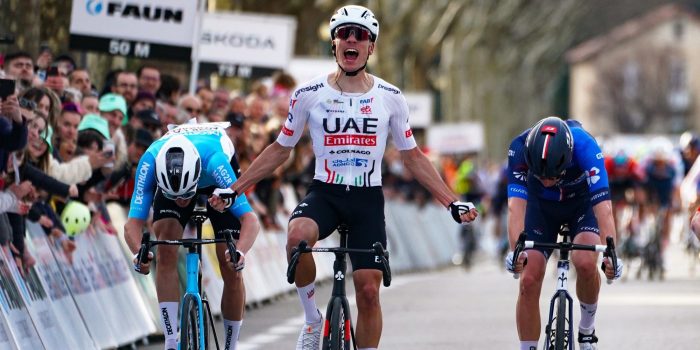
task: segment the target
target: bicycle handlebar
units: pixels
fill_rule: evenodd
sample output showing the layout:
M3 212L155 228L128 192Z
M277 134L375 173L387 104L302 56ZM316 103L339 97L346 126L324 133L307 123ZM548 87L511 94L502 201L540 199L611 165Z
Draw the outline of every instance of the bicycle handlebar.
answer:
M190 239L168 240L150 240L150 233L146 232L143 233L140 248L137 254L137 261L144 264L149 262L148 256L151 247L158 245L176 245L189 246L220 243L226 243L227 247L231 256L231 263L236 264L239 260L241 255L237 251L236 246L233 240L232 234L230 230L225 230L223 239Z
M527 236L525 232L522 232L517 240L513 256L512 263L514 267L520 254L525 249L538 248L542 248L564 250L570 251L575 250L579 250L594 251L599 253L603 253L603 257L608 257L612 261L613 271L617 271L617 258L613 238L610 236L606 237L606 245L591 245L577 244L569 242L545 243L530 241L526 240ZM521 273L514 273L513 275L514 279L518 279ZM608 279L606 283L611 284L614 280Z
M383 267L382 271L383 277L383 283L386 288L391 285L391 272L389 262L388 263L389 252L384 249L383 245L379 242L375 242L372 247L372 249L354 249L338 247L334 248L312 248L308 246L308 241L302 240L297 246L292 248L290 256L290 260L287 271L287 282L290 284L294 283L296 268L301 254L315 252L338 253L350 253L373 254L379 257Z

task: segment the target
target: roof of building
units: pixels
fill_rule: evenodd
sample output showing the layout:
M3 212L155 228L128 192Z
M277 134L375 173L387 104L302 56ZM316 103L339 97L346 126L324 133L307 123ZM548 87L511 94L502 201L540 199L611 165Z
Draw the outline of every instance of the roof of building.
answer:
M616 45L623 41L636 37L658 25L665 22L685 15L695 21L700 22L700 17L693 11L683 5L675 4L666 4L655 9L642 16L627 21L611 30L607 33L586 41L567 51L566 56L566 60L571 64L587 60L592 58L601 52L606 48Z

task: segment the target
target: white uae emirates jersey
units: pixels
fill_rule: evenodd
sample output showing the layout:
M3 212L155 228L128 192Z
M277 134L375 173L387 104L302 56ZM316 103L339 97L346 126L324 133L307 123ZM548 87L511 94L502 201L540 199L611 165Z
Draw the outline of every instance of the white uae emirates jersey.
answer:
M293 147L299 140L307 123L309 128L316 160L314 179L329 183L362 187L373 186L381 186L381 164L389 132L391 132L397 150L408 150L417 146L408 121L409 114L406 100L399 89L373 75L374 85L368 92L361 94L342 93L331 87L327 80L327 74L311 80L291 95L288 117L276 141L283 146Z

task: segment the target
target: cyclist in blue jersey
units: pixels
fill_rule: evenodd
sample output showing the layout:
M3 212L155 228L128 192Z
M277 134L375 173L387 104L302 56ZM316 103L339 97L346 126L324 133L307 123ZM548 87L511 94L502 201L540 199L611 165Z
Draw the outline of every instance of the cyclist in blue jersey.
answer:
M240 173L233 146L224 129L228 123L207 123L203 124L185 124L172 129L148 148L140 160L136 172L136 180L127 222L124 229L126 240L132 252L138 252L143 229L152 205L153 209L153 230L158 240L172 240L182 238L183 230L189 220L200 194L208 196L207 213L217 238L221 238L226 230L232 230L240 258L236 265L229 264L231 254L223 243L217 244L216 251L224 283L224 287L221 307L224 320L227 350L235 350L245 306L245 290L241 274L245 261L245 255L253 245L260 228L259 222L245 196L224 200L217 195L228 191ZM179 292L178 275L176 270L177 256L177 246L162 245L157 249L156 284L166 349L177 349L177 324ZM143 274L149 274L150 263L142 264L134 258L134 269Z
M556 117L549 117L543 119L513 140L508 151L508 228L511 251L521 231L527 233L527 240L556 243L558 230L562 224L568 224L574 243L583 244L604 244L607 236L615 237L615 227L603 155L595 139L576 121L564 121ZM513 251L509 253L505 260L507 270L512 273L522 273L516 310L516 320L521 349L536 350L540 332L539 298L547 260L552 250L540 249L528 249L519 256L515 266L513 266ZM581 349L597 349L594 322L600 285L600 278L596 267L597 253L577 250L570 256L577 273L576 291L581 307L578 341ZM618 268L614 272L609 261L605 258L605 274L608 279L620 278L622 271L622 261L618 258Z

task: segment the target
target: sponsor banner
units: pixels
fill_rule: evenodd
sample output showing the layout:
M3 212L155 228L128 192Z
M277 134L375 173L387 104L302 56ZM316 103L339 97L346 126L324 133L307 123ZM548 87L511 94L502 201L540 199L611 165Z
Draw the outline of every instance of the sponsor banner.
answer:
M97 348L89 333L66 284L54 255L64 256L62 249L49 242L45 233L39 224L26 221L27 237L27 249L36 260L35 270L38 278L46 291L47 297L45 301L50 307L52 312L51 317L55 319L57 327L50 327L38 326L41 332L42 339L52 336L54 338L44 342L47 349L64 349L68 348L93 349ZM41 323L48 322L42 318ZM38 320L34 319L36 325Z
M43 345L31 319L22 295L24 293L15 282L14 275L18 275L19 273L9 250L5 247L0 247L0 282L2 285L0 296L2 307L2 313L5 319L12 338L19 349L44 349Z
M440 154L451 154L473 152L478 152L482 150L484 146L484 129L483 124L472 122L463 122L463 123L431 125L427 130L427 145L432 152L436 152Z
M99 283L91 283L92 274L87 270L93 269L94 260L91 254L93 248L86 233L75 236L76 250L74 251L72 264L63 257L57 256L58 263L65 277L66 281L89 331L99 348L111 348L119 346L114 333L119 333L123 327L110 321L112 315L106 309L111 303L103 302L111 297L92 288Z
M342 134L335 135L324 135L324 146L344 146L348 145L363 146L377 146L376 135L364 135Z
M127 217L128 209L116 203L108 203L107 208L111 220L114 227L118 228L118 241L123 258L128 265L129 273L133 277L139 295L132 295L132 298L137 298L144 301L144 308L148 313L153 324L160 325L160 311L158 307L158 303L154 280L154 273L147 275L143 275L135 272L131 266L131 262L133 255L126 244L123 234L123 229ZM160 331L160 327L157 327L157 331Z
M408 105L409 113L409 122L412 128L423 128L427 127L432 123L434 110L433 103L433 96L427 92L403 92Z
M7 327L6 321L4 316L0 311L0 349L17 349Z
M183 0L151 0L147 2L115 0L77 0L72 3L70 30L71 37L70 46L73 49L97 50L115 55L130 56L144 58L159 58L189 60L193 38L197 1Z
M131 330L129 342L135 340L156 332L157 328L155 323L151 318L143 299L138 298L139 292L131 272L131 268L127 261L121 253L117 236L102 232L92 236L94 242L95 250L102 258L98 265L100 268L99 273L107 277L109 285L108 289L112 292L114 304L120 317L120 322L128 322L128 328Z
M296 19L290 16L268 15L261 15L219 12L203 14L201 33L198 41L199 49L199 58L202 62L225 63L245 66L284 69L288 66L291 59L294 47L296 26Z
M272 74L279 69L273 68L257 67L247 64L223 63L202 62L200 65L200 76L207 76L215 74L221 77L236 77L248 79L253 79L273 76Z

